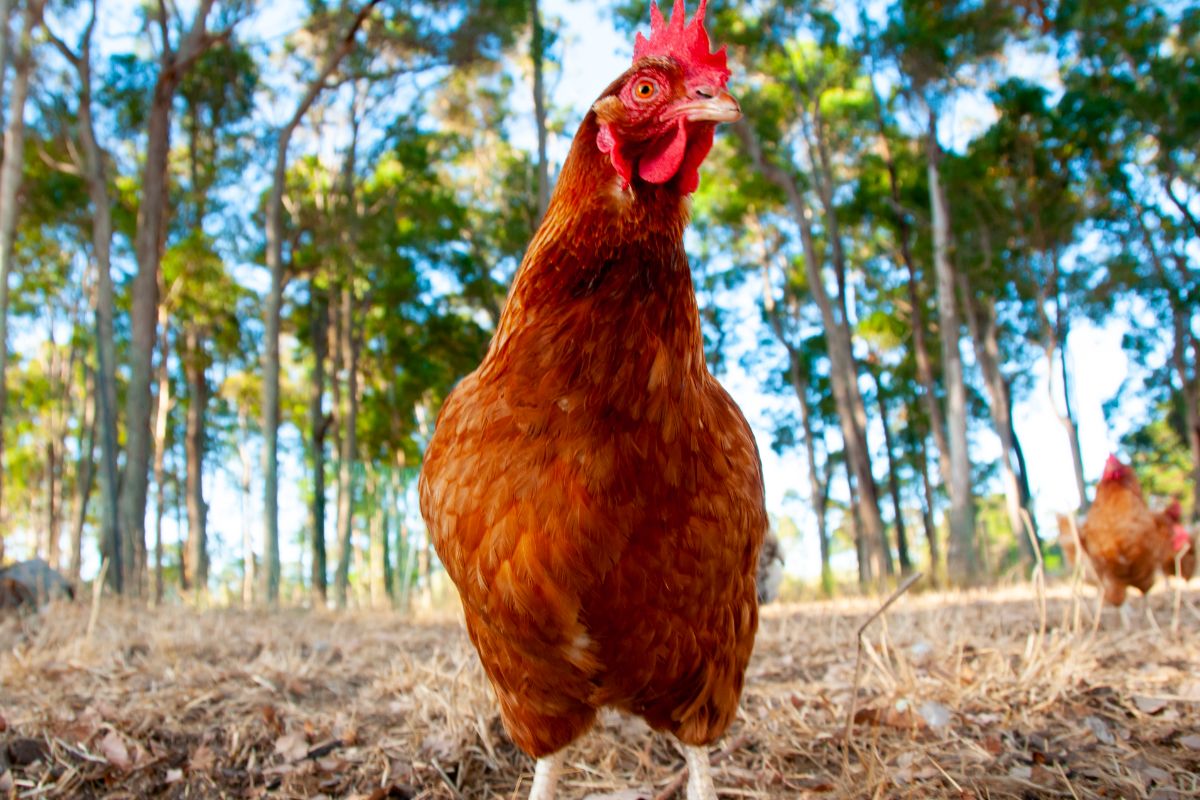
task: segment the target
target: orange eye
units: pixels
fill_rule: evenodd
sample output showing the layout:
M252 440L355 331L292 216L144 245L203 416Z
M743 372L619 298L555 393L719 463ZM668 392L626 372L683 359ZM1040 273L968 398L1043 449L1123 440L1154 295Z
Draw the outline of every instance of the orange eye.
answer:
M643 100L647 100L653 97L657 91L656 86L652 81L644 80L637 83L634 88L634 93L637 98Z

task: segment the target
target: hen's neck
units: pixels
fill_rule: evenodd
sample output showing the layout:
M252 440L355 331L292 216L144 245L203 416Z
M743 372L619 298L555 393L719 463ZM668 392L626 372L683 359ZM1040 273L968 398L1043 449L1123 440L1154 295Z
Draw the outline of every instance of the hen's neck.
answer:
M596 144L597 122L590 112L575 138L544 219L529 246L506 304L488 359L504 357L505 352L545 338L549 327L558 335L623 340L639 336L658 340L690 368L703 368L703 351L698 312L683 240L690 204L673 184L653 185L640 182L627 189Z

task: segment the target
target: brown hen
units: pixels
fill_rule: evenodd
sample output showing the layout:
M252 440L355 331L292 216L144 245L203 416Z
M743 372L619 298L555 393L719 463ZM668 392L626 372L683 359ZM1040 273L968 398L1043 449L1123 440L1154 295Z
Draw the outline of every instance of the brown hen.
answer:
M484 362L447 398L426 456L420 484L421 507L437 550L462 599L467 628L498 698L502 719L514 742L539 760L531 797L551 798L563 748L589 729L599 709L610 706L636 715L688 745L689 798L715 798L704 749L728 728L736 712L757 625L755 569L767 522L758 452L746 419L706 367L697 304L682 239L700 166L712 145L715 124L739 118L738 103L723 89L729 76L723 51L712 53L703 24L704 3L686 26L682 0L677 0L670 24L653 8L651 38L638 37L633 67L607 88L581 124L543 223L531 242Z

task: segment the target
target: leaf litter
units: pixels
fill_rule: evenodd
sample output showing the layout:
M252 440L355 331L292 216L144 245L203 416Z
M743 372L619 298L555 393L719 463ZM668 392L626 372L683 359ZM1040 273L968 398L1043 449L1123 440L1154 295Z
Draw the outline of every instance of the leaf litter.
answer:
M475 800L525 797L533 765L506 737L480 665L458 621L450 615L411 622L388 612L333 613L149 610L106 603L95 632L87 637L88 609L56 604L35 617L0 621L0 795L13 798L244 797ZM722 798L1179 798L1200 796L1200 619L1182 614L1177 637L1146 626L1123 630L1109 611L1095 632L1086 618L1091 601L1059 586L1047 592L1045 618L1031 588L1017 586L998 590L905 596L865 633L861 676L855 684L856 630L879 604L866 599L766 607L738 721L713 751L713 775ZM606 711L591 734L569 749L560 789L561 800L665 800L683 797L682 754L668 737L653 734L639 721ZM1172 615L1168 597L1151 596L1160 621Z

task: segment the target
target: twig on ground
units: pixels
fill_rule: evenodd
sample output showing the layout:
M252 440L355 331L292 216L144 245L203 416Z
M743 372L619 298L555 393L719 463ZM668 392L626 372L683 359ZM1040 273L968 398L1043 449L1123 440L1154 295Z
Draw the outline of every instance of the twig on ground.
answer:
M862 661L865 644L864 639L864 632L872 623L880 617L924 575L920 571L907 578L870 617L861 624L856 633L856 655L854 677L845 726L843 748L843 772L849 772L849 750L851 741L858 694L860 686Z
M432 759L430 763L440 778L453 794L457 800L465 800L462 792L440 765L436 759Z

